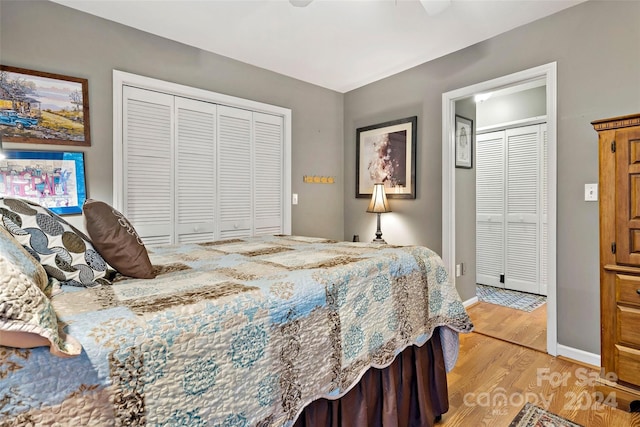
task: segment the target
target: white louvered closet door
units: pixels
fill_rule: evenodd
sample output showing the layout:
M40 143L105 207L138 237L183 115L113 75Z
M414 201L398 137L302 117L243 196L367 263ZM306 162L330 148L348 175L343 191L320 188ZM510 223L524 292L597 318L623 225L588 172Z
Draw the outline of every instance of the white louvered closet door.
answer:
M113 91L116 112L114 134L123 143L114 145L114 206L128 217L145 243L150 246L210 241L220 239L268 234L290 233L290 210L287 201L290 190L290 110L235 98L234 107L219 104L221 98L227 103L232 97L131 75L125 77L142 83L143 89L121 81L122 91Z
M500 277L504 272L504 145L504 131L477 135L476 140L476 283L499 287L505 287L500 281Z
M176 145L175 150L176 174L175 187L176 201L175 210L177 243L186 243L203 242L215 240L215 212L217 191L215 178L216 104L176 97L175 102L175 115L176 119L175 134Z
M252 235L253 228L252 179L253 168L252 155L252 111L224 106L218 106L218 148L217 152L218 214L219 219L217 222L220 238L247 237Z
M548 252L547 248L548 244L548 164L548 149L547 124L540 124L540 129L542 141L542 183L541 202L542 206L541 219L541 234L540 239L541 243L540 254L540 277L539 294L543 295L547 295L548 291L548 267L547 256Z
M149 245L173 244L173 203L174 193L173 184L174 176L173 151L174 113L174 96L126 86L123 89L123 201L123 214L130 220L145 243Z
M506 167L506 183L505 278L505 288L534 293L539 293L540 255L540 203L541 175L540 161L542 154L542 147L540 135L540 126L536 125L513 129L507 129L506 134L507 162Z
M254 133L254 174L253 178L254 198L254 235L279 234L283 232L283 190L284 186L283 179L284 175L283 166L283 121L282 117L259 113L253 113Z

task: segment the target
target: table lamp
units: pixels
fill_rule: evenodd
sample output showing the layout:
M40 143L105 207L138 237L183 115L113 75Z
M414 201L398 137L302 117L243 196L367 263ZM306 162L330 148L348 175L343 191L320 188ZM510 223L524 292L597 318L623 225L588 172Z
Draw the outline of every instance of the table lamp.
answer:
M377 225L376 238L372 241L375 243L387 243L382 238L381 226L381 222L380 218L382 213L391 212L390 206L389 206L385 192L384 184L380 183L376 183L374 186L371 200L366 212L377 213Z

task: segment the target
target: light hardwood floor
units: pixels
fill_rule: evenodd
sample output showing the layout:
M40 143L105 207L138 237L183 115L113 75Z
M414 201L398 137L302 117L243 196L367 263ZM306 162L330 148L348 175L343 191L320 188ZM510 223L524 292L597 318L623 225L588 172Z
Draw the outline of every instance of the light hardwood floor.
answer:
M479 333L535 349L546 353L546 341L547 303L529 313L524 311L480 301L466 309L473 322L475 331Z
M460 354L456 366L448 375L450 409L436 426L451 427L474 427L478 426L507 427L527 400L586 427L640 427L640 414L632 414L598 403L604 398L596 394L593 383L599 373L594 369L551 356L542 352L472 332L460 336Z

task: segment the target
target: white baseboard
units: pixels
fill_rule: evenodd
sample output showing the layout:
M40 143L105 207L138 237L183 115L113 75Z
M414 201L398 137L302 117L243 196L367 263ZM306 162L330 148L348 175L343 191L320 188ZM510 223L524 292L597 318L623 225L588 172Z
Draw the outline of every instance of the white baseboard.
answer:
M591 353L586 351L563 345L557 343L557 355L585 364L598 368L601 366L601 357L599 354ZM478 302L479 301L477 296L476 296L463 302L463 306L466 308Z
M463 302L463 306L466 308L478 302L479 301L477 296L475 296Z
M601 356L597 354L591 353L578 349L558 344L557 349L558 356L562 356L566 358L574 360L586 364L591 365L597 368L601 366Z

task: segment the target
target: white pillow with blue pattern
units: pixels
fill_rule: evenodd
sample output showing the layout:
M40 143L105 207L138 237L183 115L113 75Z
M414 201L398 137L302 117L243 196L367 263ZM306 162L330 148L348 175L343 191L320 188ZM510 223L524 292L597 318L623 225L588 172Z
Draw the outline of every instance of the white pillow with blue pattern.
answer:
M1 198L0 203L0 224L37 260L42 264L48 276L56 279L64 285L92 287L110 283L107 277L109 266L95 249L88 238L84 234L60 217L46 208L30 201L12 198Z

